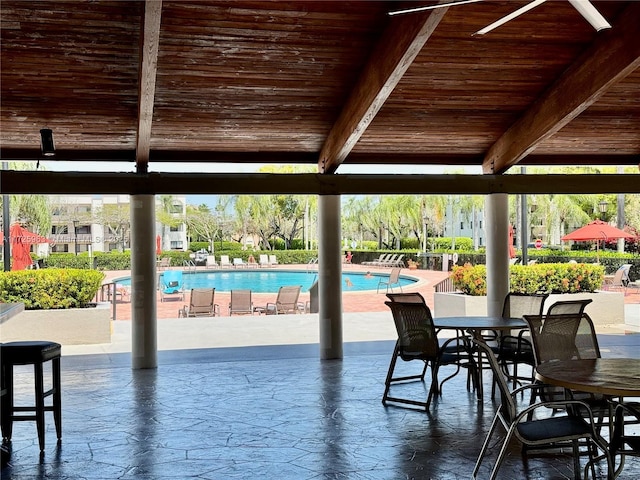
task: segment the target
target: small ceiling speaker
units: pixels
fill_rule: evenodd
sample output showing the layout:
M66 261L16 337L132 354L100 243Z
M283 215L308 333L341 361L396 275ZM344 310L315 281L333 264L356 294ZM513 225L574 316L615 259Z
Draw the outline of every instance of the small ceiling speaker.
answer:
M52 130L46 128L40 130L41 138L41 151L42 155L48 157L55 156L55 149Z

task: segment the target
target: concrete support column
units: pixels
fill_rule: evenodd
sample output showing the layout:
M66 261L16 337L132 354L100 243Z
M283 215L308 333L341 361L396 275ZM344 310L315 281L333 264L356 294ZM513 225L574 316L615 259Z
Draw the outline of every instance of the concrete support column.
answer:
M487 310L489 315L501 315L505 296L509 291L509 286L508 211L508 194L489 194L485 200L485 223L486 239L487 293Z
M318 203L319 236L318 257L319 316L320 336L320 359L343 359L342 310L342 277L341 228L341 198L337 195L320 195Z
M132 303L132 369L157 368L157 316L156 301L157 297L156 286L155 235L155 197L151 195L132 195L130 211L131 221L131 267Z

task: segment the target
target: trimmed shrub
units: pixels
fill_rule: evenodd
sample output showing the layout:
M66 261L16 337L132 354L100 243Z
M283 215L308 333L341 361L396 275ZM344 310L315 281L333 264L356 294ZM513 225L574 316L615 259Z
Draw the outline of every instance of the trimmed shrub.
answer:
M85 307L93 300L104 279L104 273L94 270L70 269L58 269L50 268L48 269L0 272L0 302L23 302L26 310L80 308Z
M542 292L553 294L568 293L593 292L600 288L602 284L605 270L603 266L591 264L554 263L552 264L537 264L528 266L514 265L510 267L510 291L516 293L532 294ZM454 286L465 294L477 296L486 295L487 290L486 279L486 265L473 266L467 263L463 266L453 266L452 277Z

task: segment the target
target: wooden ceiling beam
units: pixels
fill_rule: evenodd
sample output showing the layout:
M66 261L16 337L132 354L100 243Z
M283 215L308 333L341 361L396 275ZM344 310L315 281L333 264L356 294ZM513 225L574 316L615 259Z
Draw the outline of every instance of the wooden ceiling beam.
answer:
M145 0L140 55L138 96L138 120L136 142L136 161L137 171L147 172L151 145L151 130L153 119L153 115L160 33L162 5L162 0Z
M347 100L322 147L318 162L319 173L333 173L346 158L413 61L432 34L448 9L442 8L428 12L418 12L414 14L392 18L376 46L372 51L368 61L350 96Z
M640 3L634 2L625 9L612 29L598 33L595 41L591 45L565 72L493 145L488 151L483 162L483 172L490 174L499 174L504 172L528 155L542 142L560 130L600 98L612 86L624 78L640 66L640 42L638 38L638 25L640 25Z
M151 150L149 164L152 169L154 164L177 163L225 163L250 164L302 165L316 165L318 156L317 152L285 152L271 151L249 152L163 150ZM357 154L351 153L343 164L366 165L387 165L391 169L397 165L415 165L455 167L481 165L483 157L477 154L445 154L423 153L402 154L388 153ZM31 162L44 161L105 162L105 170L109 162L135 162L135 151L131 149L80 150L56 149L55 159L43 157L39 149L0 148L0 157L5 161L16 161ZM538 155L534 153L522 159L518 164L524 166L585 166L636 165L640 164L640 155L624 154L587 154Z
M518 194L593 194L640 193L639 175L618 174L594 175L455 175L448 174L428 175L360 175L344 174L326 175L317 173L311 174L270 174L264 173L242 174L208 174L204 173L182 174L156 173L140 174L124 173L20 171L0 171L0 184L5 194L206 194L210 195L231 194L301 194L335 195L392 194L436 195L441 194L485 195L495 193Z

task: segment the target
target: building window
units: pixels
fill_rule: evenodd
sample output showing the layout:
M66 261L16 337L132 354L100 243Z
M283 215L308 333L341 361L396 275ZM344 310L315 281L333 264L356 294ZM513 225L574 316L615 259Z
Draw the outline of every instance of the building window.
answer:
M483 227L482 220L480 220L479 223L479 228L482 229Z
M173 250L182 250L183 246L183 242L181 241L171 241L170 244L170 248Z
M179 214L183 213L183 208L182 204L172 204L170 208L170 213L175 214Z
M67 225L53 225L51 229L51 233L52 235L63 234L69 234Z
M460 229L463 230L464 228L464 222L461 221L460 224Z
M170 232L178 232L182 231L182 225L177 225L179 226L170 226Z

